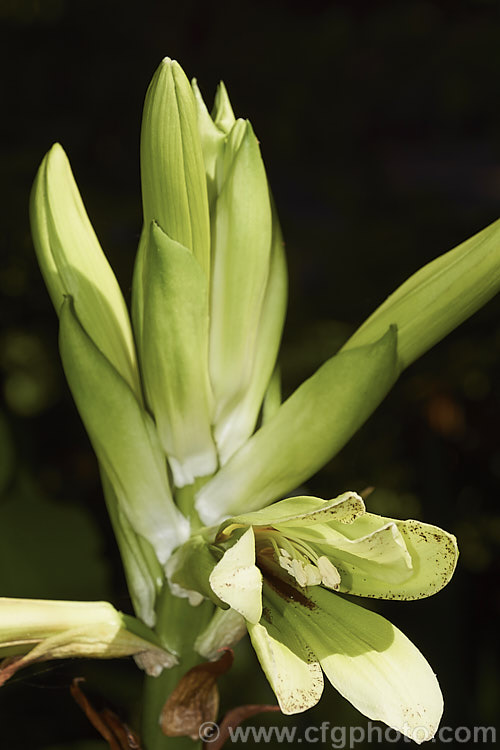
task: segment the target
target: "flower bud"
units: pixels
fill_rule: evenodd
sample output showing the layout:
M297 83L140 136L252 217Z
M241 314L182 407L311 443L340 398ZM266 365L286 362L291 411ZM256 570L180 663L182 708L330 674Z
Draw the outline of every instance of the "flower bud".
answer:
M152 223L144 257L143 278L146 294L144 300L144 326L142 342L142 369L146 398L154 416L161 444L168 457L176 487L192 484L196 478L212 474L216 470L218 461L211 430L212 398L208 369L208 281L194 255L186 248L166 235L157 224Z
M124 300L113 272L103 253L86 212L65 153L60 144L55 144L44 158L38 172L31 195L30 216L33 241L42 273L54 305L59 315L65 296L71 296L80 319L92 341L101 350L139 398L141 391L132 333L128 314Z
M164 564L175 547L187 538L190 525L174 504L170 492L165 459L153 421L150 416L138 402L128 385L87 335L75 313L71 300L67 298L61 311L60 334L60 350L66 376L77 406L95 451L112 485L120 506L136 534L143 536L152 546L160 563Z
M145 231L149 231L150 223L155 220L170 237L192 251L207 276L209 272L210 235L205 171L198 127L195 100L191 86L182 69L176 61L165 58L155 73L146 94L141 135L141 174Z
M177 658L161 647L155 634L134 618L121 614L108 602L83 602L0 598L0 655L11 657L0 668L0 684L10 677L14 672L32 662L52 659L74 657L103 658L118 658L131 655L138 657L138 662L147 666L149 674L158 674L163 668L174 666Z

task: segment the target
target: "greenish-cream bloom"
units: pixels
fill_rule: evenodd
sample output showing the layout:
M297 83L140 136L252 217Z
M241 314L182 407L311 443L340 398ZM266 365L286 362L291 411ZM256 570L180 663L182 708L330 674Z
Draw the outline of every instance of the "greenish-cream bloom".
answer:
M420 652L399 630L381 616L346 599L342 594L389 599L410 600L431 596L451 579L458 555L455 537L438 528L415 520L401 521L367 513L361 496L349 491L329 502L313 497L292 497L263 510L225 520L202 551L200 542L197 551L199 589L222 606L228 606L245 619L252 643L284 713L292 714L308 709L318 701L323 689L323 675L368 718L381 720L412 738L419 727L420 739L433 737L443 711L443 700L436 677ZM196 579L183 576L187 561L179 551L173 556L172 580L187 586L196 586Z
M41 270L60 320L60 352L67 379L99 462L106 502L120 550L135 611L145 624L165 630L166 607L185 596L194 604L205 597L220 606L208 627L189 630L195 650L208 657L240 636L245 622L261 662L285 713L304 710L320 699L324 672L337 689L370 718L379 718L403 732L422 725L431 737L441 716L442 700L437 681L422 655L396 628L376 614L352 603L343 595L414 600L437 592L451 577L457 556L455 538L431 525L372 516L354 492L329 502L309 497L284 499L335 455L380 404L404 368L500 290L500 220L415 273L375 311L342 348L281 403L278 356L287 299L287 273L282 235L256 135L249 121L235 116L224 84L218 87L213 112L209 113L195 81L189 82L178 62L163 59L146 93L140 145L143 224L135 263L130 316L118 284L95 235L62 147L56 143L44 158L33 187L30 214L34 242ZM186 624L174 615L167 626L173 643Z

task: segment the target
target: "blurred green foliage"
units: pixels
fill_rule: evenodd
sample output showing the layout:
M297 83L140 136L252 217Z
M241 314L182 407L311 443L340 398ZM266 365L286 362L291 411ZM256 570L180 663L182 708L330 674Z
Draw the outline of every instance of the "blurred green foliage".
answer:
M140 229L139 132L143 96L152 73L163 56L178 58L209 100L220 76L226 81L236 110L250 117L260 140L287 243L290 272L290 305L282 356L285 392L290 392L347 338L348 334L412 271L495 220L500 213L499 7L494 1L352 3L348 2L261 0L238 8L224 1L218 4L77 0L0 0L0 49L4 108L1 122L0 357L3 403L0 415L0 590L3 595L111 600L119 609L131 610L102 496L95 460L62 376L57 349L57 322L33 255L27 216L29 191L39 161L54 140L60 140L69 154L92 221L127 296ZM497 299L406 372L382 406L345 449L307 485L310 492L329 498L347 489L375 488L367 503L374 512L434 522L457 534L462 556L453 582L436 598L407 604L370 602L418 644L438 674L445 697L445 726L497 725L500 700L498 626L500 610L500 440L500 305ZM96 750L104 746L68 694L72 677L86 675L89 694L137 725L141 677L132 663L65 663L40 667L7 683L0 693L1 745L12 750ZM272 702L272 695L250 649L240 643L233 672L222 686L223 710L237 702ZM291 719L272 714L254 719L255 723L366 725L365 721L329 687L319 708Z

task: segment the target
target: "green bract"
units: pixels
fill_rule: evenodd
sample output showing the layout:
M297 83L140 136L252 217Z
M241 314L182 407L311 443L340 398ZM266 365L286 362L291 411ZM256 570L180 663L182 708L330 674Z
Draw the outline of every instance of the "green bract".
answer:
M343 347L282 403L277 359L286 309L287 275L282 235L256 136L249 121L236 118L222 82L210 115L194 80L191 85L178 63L165 58L156 72L146 95L141 137L141 177L144 219L134 271L130 319L121 291L94 233L61 146L55 145L43 159L33 188L30 213L34 243L42 272L60 320L60 349L67 380L99 461L106 502L119 546L135 611L182 664L175 669L189 669L201 654L212 659L219 648L238 640L245 621L262 664L285 712L302 711L320 698L324 674L362 712L409 733L417 724L434 733L443 707L435 676L414 646L386 620L349 602L342 594L412 600L437 592L451 577L457 555L454 538L439 529L414 521L397 521L367 514L361 498L350 492L330 502L308 497L291 498L269 506L304 483L342 448L384 398L404 368L494 295L500 288L500 221L415 273L365 322ZM156 732L164 694L163 675L145 709L147 732Z

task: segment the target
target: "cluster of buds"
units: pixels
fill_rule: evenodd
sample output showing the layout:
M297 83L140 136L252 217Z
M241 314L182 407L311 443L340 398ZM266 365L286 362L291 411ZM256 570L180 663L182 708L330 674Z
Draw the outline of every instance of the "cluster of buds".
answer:
M324 365L282 403L277 357L285 317L287 281L283 242L257 139L248 120L235 118L224 84L219 85L212 114L208 112L195 81L189 82L179 65L166 57L156 71L146 96L141 137L141 173L144 220L133 277L131 319L117 282L94 233L61 145L55 145L43 160L33 190L31 205L32 232L40 266L60 320L60 351L67 380L98 459L107 506L120 549L136 615L162 637L157 608L164 593L189 600L188 617L197 618L196 604L211 602L213 618L192 644L200 655L211 656L247 631L284 713L295 713L315 705L323 689L323 673L363 713L408 733L417 725L433 736L442 714L442 699L437 680L421 653L391 623L342 597L346 593L364 597L415 599L435 593L452 577L458 552L452 535L417 521L399 521L368 514L360 497L350 491L331 501L306 496L284 499L334 456L377 407L404 368L489 299L500 288L498 222L427 266L406 281Z

